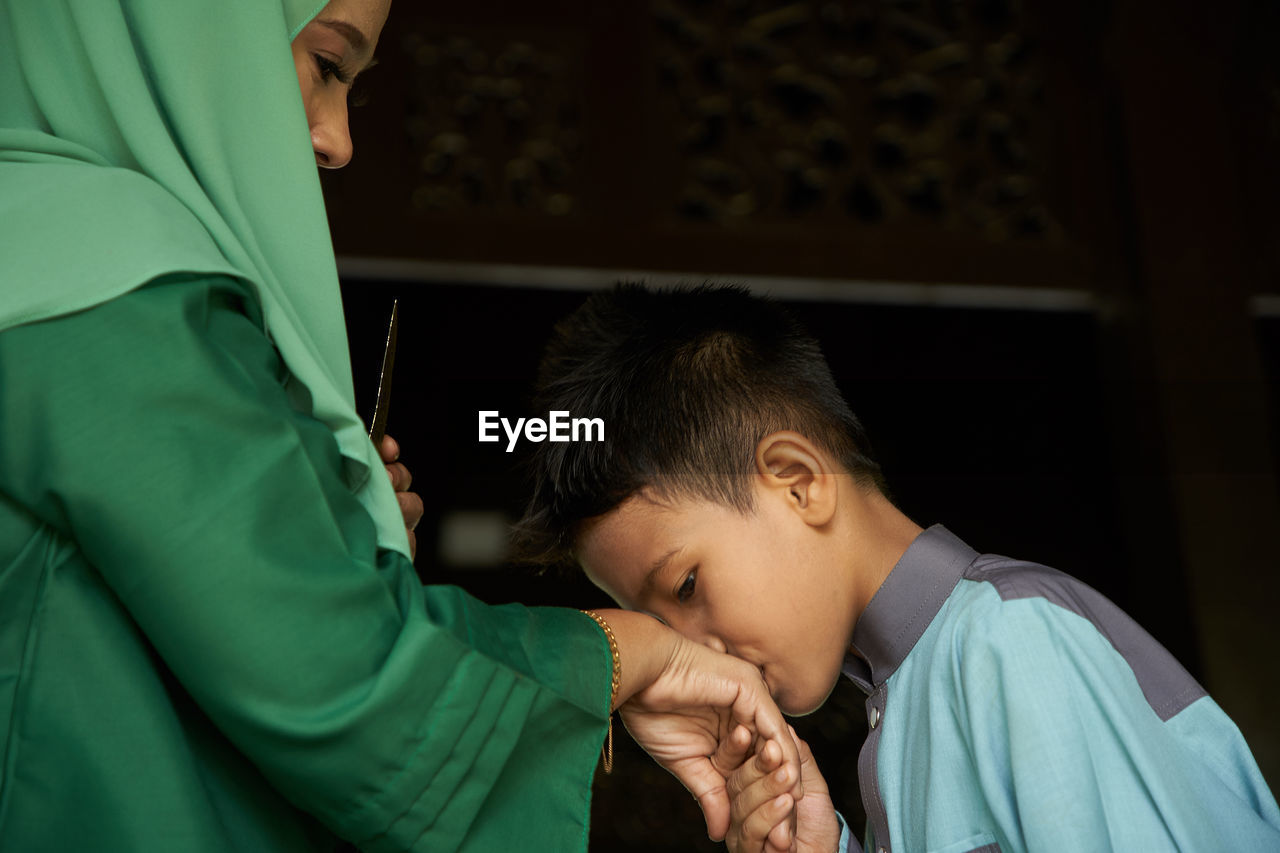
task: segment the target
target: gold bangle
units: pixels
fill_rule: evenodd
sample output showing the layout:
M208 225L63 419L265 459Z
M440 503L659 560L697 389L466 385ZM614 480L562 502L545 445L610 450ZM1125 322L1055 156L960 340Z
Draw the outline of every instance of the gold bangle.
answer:
M604 632L609 644L612 660L612 670L610 708L606 742L602 752L603 760L603 768L606 774L611 773L613 766L612 711L617 699L620 685L621 664L619 651L615 635L610 627L603 617L593 611L581 611L596 622Z
M621 663L619 651L615 635L606 621L597 612L584 610L583 612L597 623L605 633L609 644L612 660L612 673L610 707L611 712L617 700L620 684Z

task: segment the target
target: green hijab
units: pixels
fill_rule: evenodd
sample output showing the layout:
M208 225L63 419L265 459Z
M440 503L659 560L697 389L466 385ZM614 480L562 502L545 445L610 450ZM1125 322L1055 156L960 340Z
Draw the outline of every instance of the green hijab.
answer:
M382 465L356 413L337 275L315 163L289 42L326 3L312 0L0 0L0 330L89 308L172 272L227 274L251 282L261 299L267 332L300 386L290 388L296 400L333 431L345 461L347 480L375 521L380 545L408 554L407 537L388 477L373 475Z

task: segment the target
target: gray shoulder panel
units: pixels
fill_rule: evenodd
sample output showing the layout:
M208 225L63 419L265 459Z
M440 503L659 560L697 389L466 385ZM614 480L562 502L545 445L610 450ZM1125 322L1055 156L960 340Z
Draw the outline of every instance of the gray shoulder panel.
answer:
M1150 706L1162 721L1167 721L1193 702L1206 695L1206 691L1167 650L1118 607L1092 588L1064 573L1048 567L991 555L983 555L969 566L964 575L969 580L990 583L1004 601L1038 597L1089 620L1125 660L1134 673L1141 689Z

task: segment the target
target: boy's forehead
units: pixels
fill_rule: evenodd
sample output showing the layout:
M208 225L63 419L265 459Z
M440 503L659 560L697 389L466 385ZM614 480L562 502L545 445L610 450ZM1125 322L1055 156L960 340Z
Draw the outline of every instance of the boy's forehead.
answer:
M578 561L590 579L616 599L636 597L656 561L679 550L682 533L686 528L687 510L677 505L657 502L636 494L612 510L585 523L577 536L575 549Z
M579 563L590 580L617 600L633 603L645 590L649 581L686 548L704 551L737 539L737 526L724 522L742 518L736 511L705 499L689 498L660 499L637 493L613 510L584 524L577 537L575 551Z
M651 540L654 533L661 532L668 526L658 523L659 508L652 503L633 496L612 510L583 523L576 536L575 549L581 562L593 564L604 562L615 564L631 557L641 556L647 542Z

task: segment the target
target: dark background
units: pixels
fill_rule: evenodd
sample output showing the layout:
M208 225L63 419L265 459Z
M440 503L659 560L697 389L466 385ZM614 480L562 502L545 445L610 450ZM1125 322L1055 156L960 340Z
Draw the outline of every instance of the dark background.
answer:
M1280 671L1272 622L1280 597L1277 388L1280 384L1280 168L1280 15L1274 2L937 2L545 2L399 3L379 43L380 65L362 79L369 103L353 110L354 164L325 178L362 412L370 410L391 299L399 298L402 324L390 424L426 504L417 563L426 582L459 583L485 600L603 606L601 594L577 577L538 577L505 563L493 534L475 533L499 551L467 562L441 536L463 511L512 521L524 503L523 453L476 441L477 410L533 417L528 400L539 352L554 321L616 278L741 282L790 304L821 342L846 397L868 427L898 504L920 524L942 522L976 548L1044 562L1081 577L1113 599L1174 652L1240 725L1271 783L1280 779ZM621 735L614 775L597 777L591 844L595 850L709 850L695 803ZM796 722L831 782L838 807L860 824L855 761L865 728L860 694L842 683L824 710Z

